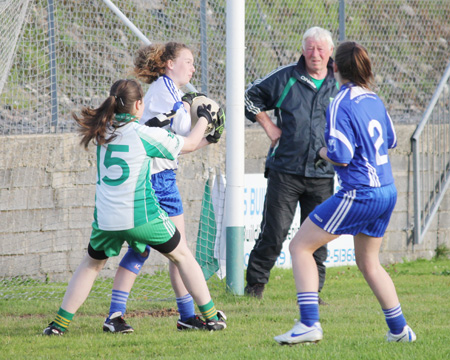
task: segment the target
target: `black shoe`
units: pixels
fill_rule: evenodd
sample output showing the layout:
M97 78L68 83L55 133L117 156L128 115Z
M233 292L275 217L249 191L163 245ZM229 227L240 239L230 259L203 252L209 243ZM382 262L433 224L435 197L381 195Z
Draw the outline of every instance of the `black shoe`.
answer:
M180 317L177 322L177 329L178 331L187 330L205 330L207 329L206 324L200 316L196 315L192 317L185 321L182 321Z
M57 336L61 336L65 333L62 330L54 325L54 322L52 322L44 329L43 334L44 335L53 336L53 335Z
M265 284L259 283L253 285L247 284L247 285L244 290L245 290L245 292L248 296L255 297L259 299L262 299L265 286Z
M321 299L320 295L318 299L318 304L322 306L325 306L330 305L328 303Z
M103 331L105 332L118 333L132 333L134 330L131 326L127 324L123 317L121 312L115 312L110 316L109 321L107 317L103 325Z
M226 328L226 322L227 318L223 311L219 310L217 310L217 314L218 320L214 320L208 319L206 321L206 326L207 330L212 331L217 331L222 330Z

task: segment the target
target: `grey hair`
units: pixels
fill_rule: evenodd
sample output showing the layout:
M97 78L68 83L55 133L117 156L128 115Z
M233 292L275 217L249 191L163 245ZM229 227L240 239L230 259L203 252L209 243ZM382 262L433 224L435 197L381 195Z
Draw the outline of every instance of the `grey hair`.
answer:
M325 40L329 45L331 50L332 49L334 48L334 44L332 38L331 33L327 30L316 26L309 29L305 32L303 36L302 47L303 50L307 50L305 48L306 40L310 38L316 40L316 41Z

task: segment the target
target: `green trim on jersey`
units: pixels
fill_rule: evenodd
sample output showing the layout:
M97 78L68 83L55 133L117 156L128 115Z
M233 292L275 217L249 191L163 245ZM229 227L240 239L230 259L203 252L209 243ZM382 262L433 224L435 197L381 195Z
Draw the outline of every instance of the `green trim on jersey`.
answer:
M134 205L134 222L135 226L139 226L154 219L164 213L160 207L159 203L151 183L151 159L149 158L141 167L136 185L136 189L141 189L135 192Z
M146 152L148 156L152 157L165 158L170 160L174 160L175 158L160 142L144 133L138 130L138 134L141 140ZM168 136L175 137L175 134L168 132Z
M285 87L276 105L275 106L276 108L280 108L281 105L287 95L289 91L292 86L297 80L295 77L291 77Z

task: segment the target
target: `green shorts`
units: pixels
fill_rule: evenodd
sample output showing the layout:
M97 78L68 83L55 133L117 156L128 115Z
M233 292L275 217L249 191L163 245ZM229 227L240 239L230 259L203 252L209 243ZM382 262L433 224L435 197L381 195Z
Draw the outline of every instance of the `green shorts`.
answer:
M145 252L146 244L163 253L168 253L176 248L180 240L180 236L178 231L173 223L167 215L162 215L147 223L131 229L115 231L108 231L99 229L95 221L92 225L93 229L91 234L89 246L89 255L96 259L104 259L119 255L124 242L127 242L136 252L141 253Z

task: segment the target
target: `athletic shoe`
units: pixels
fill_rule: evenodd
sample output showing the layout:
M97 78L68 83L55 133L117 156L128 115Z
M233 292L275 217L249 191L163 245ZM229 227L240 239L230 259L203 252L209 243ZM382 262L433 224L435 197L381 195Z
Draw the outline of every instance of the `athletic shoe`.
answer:
M177 322L177 329L178 331L187 330L207 330L205 322L200 316L196 315L195 316L190 318L185 321L182 321L180 317Z
M43 334L44 335L53 336L53 335L57 336L61 336L65 333L53 324L55 323L53 322L52 322L44 329Z
M402 332L399 334L392 334L389 330L386 335L386 340L389 342L414 342L416 339L416 335L411 328L407 325L405 325Z
M226 322L227 318L223 311L219 310L217 310L217 312L218 320L207 319L205 324L208 331L217 331L222 330L226 328Z
M247 285L244 290L247 295L253 297L257 297L255 298L261 299L263 298L263 294L265 286L266 285L262 283L258 283L253 285L247 284Z
M274 337L274 338L280 345L284 345L288 344L290 345L300 343L316 343L323 338L323 332L321 326L319 322L317 322L310 327L298 321L291 330L284 334Z
M107 317L103 325L103 331L105 332L118 333L132 333L134 330L131 326L127 324L123 317L121 312L120 311L112 314L109 319L109 321Z

